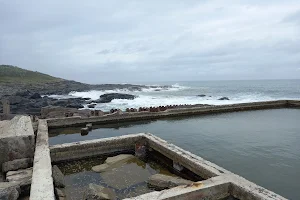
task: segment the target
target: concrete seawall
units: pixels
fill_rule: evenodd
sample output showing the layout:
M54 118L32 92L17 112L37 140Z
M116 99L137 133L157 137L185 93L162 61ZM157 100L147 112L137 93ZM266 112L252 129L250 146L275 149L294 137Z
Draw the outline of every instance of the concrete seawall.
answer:
M166 111L158 112L140 112L132 113L114 114L106 115L99 117L95 117L83 118L79 117L59 118L47 119L49 128L54 128L81 125L88 123L99 124L106 124L111 123L132 121L156 119L170 117L186 116L195 115L200 115L218 113L234 112L241 111L257 110L266 109L284 108L295 107L300 107L300 101L281 100L277 101L257 102L251 103L235 104L229 105L213 106L201 107L185 108L171 109Z

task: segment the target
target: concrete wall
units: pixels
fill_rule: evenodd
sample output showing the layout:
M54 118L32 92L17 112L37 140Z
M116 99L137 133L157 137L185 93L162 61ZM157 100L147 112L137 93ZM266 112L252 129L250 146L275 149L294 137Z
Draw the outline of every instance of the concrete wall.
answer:
M169 117L185 116L194 115L208 114L217 113L231 112L253 110L265 109L278 108L284 108L289 105L289 101L285 100L281 100L279 101L258 102L250 103L236 104L228 105L214 106L202 107L184 108L172 109L160 112L142 112L128 113L124 113L120 115L116 114L110 115L106 115L99 117L93 117L87 118L75 117L65 118L47 119L49 128L65 127L69 126L82 125L87 123L102 124L121 122L132 121L145 120L162 118Z
M285 198L255 184L229 171L202 158L180 148L148 133L146 134L140 133L142 134L125 135L125 136L86 141L75 143L56 145L50 147L52 160L53 162L60 161L66 161L71 159L75 159L115 152L122 150L130 150L134 148L135 144L140 144L141 142L146 145L148 150L153 149L166 156L170 159L188 169L207 180L194 183L190 185L182 186L158 192L153 192L130 199L166 199L170 200L175 199L185 200L202 199L214 199L223 198L232 195L238 199L249 200L260 200L264 199L269 200L285 200Z
M110 138L98 139L94 140L69 143L64 144L54 145L50 147L51 152L51 156L52 162L64 161L68 160L85 158L86 157L96 156L122 151L135 150L135 143L143 138L145 134L134 134L132 135L128 135Z
M46 120L39 120L38 130L37 134L36 147L34 158L34 160L32 180L30 196L30 200L55 200L54 193L54 189L52 175L52 168L50 154L48 139L48 129Z

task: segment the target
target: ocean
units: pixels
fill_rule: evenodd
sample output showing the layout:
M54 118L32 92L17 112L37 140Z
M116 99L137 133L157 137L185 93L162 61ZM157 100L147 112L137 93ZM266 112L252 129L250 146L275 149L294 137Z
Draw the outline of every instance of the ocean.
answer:
M160 87L156 88L144 89L140 91L116 90L96 91L96 90L81 92L74 91L66 95L52 95L52 97L64 99L78 97L90 98L93 100L99 99L99 96L106 93L124 93L133 94L138 97L133 100L126 100L116 99L109 103L105 103L97 104L94 109L99 109L105 111L115 108L124 110L127 108L134 108L167 105L192 104L203 104L218 105L240 103L264 101L286 99L300 99L300 79L298 80L249 80L227 81L195 81L191 82L187 81L177 82L166 82L146 83L146 85L154 85L158 86L169 85L169 88ZM227 97L231 100L217 100L223 97ZM197 95L205 95L204 97L200 97Z

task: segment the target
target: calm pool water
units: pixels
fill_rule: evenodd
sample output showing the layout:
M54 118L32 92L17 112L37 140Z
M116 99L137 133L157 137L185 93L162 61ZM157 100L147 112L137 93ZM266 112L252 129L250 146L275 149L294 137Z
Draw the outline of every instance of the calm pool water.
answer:
M55 144L122 135L126 134L144 132L149 132L177 145L182 148L202 157L246 178L289 199L300 199L300 109L275 109L273 110L252 111L200 116L185 118L176 118L154 121L147 121L100 126L85 136L80 136L80 128L50 130L50 144Z

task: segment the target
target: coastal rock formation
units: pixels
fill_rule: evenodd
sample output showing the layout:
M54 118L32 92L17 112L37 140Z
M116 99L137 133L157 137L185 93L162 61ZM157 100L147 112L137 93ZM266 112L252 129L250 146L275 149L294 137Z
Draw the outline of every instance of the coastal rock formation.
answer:
M200 97L205 97L207 95L203 94L201 94L196 96Z
M221 97L223 98L219 98L218 100L231 100L227 97Z
M114 191L111 189L95 184L90 183L88 187L84 193L84 197L82 198L85 200L114 200L116 199L116 195Z
M148 181L148 185L158 190L162 190L172 188L181 185L188 185L193 183L193 182L179 177L171 176L160 174L156 174L152 176L151 176Z
M108 103L115 99L124 99L133 100L136 96L128 94L114 93L109 93L101 95L99 100L95 101L97 103Z

